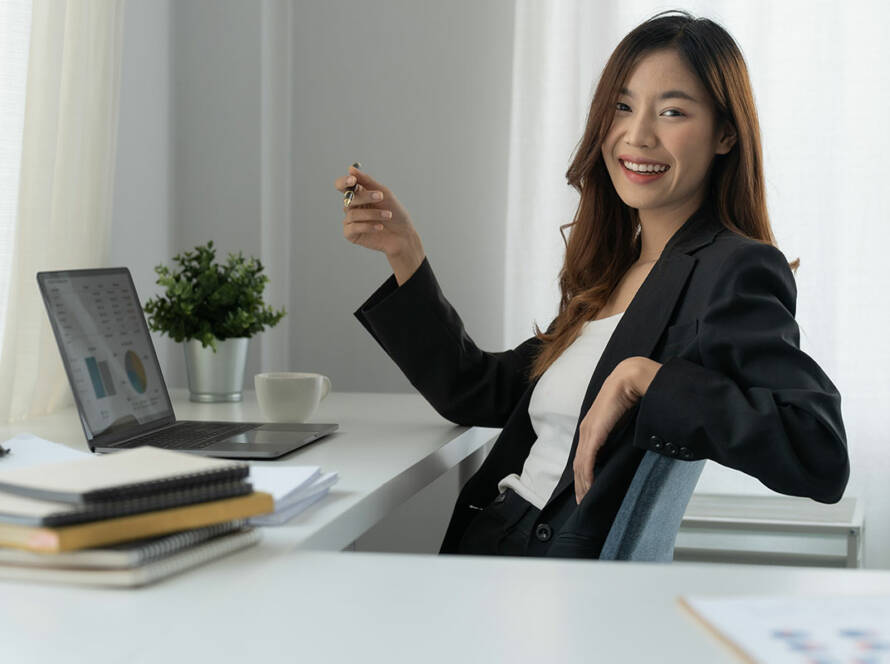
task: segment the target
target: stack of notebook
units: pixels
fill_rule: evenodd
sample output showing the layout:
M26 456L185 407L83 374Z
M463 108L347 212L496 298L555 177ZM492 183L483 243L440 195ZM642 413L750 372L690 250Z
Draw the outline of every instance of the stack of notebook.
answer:
M106 585L143 585L256 543L260 534L246 521L251 517L274 512L274 496L254 490L248 480L250 465L152 447L142 447L107 455L15 469L0 469L0 578L31 579Z

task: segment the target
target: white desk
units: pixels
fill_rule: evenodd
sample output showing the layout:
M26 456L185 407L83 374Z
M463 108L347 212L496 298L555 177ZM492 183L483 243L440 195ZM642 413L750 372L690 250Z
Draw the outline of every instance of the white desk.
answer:
M866 594L890 593L890 571L683 563L667 564L521 558L270 550L260 545L140 590L66 588L29 584L0 583L0 651L3 661L17 664L190 663L296 662L343 663L578 662L728 663L741 661L675 603L678 594Z
M683 563L653 564L595 561L310 551L306 548L341 549L388 511L447 470L471 458L497 430L456 427L441 418L417 395L333 394L325 401L315 420L340 422L339 432L292 455L286 462L319 464L342 475L331 496L283 528L265 528L263 543L145 588L124 590L0 582L0 661L19 664L201 662L443 662L559 661L564 662L738 662L735 656L674 603L677 594L788 593L799 595L890 593L890 571ZM23 430L80 447L84 444L73 410L0 429L3 439ZM259 415L251 398L241 404L177 404L177 417L251 419Z
M284 526L265 529L268 541L287 547L338 551L350 546L357 538L418 492L456 466L467 480L482 461L485 444L497 435L500 429L460 427L443 418L418 394L348 393L331 392L310 421L340 423L337 431L279 460L250 463L286 465L320 465L325 472L338 471L339 479L324 499ZM0 442L22 432L30 433L86 451L86 443L74 406L57 413L0 428ZM209 404L189 402L185 388L171 391L177 419L253 421L264 421L253 391L246 392L243 402Z

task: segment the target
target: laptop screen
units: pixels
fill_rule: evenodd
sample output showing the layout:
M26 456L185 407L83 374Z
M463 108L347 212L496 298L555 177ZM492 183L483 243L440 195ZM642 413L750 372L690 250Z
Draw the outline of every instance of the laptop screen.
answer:
M38 281L88 441L101 435L104 440L119 440L154 426L143 426L150 422L155 425L174 420L172 407L141 306L128 268L38 272Z

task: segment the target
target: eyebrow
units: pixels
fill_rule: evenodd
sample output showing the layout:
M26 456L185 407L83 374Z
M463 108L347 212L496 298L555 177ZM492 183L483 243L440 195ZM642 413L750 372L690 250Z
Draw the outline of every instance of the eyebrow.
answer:
M665 100L673 98L689 100L694 103L699 103L696 99L682 90L676 89L674 90L668 90L660 95L659 100ZM630 90L623 86L619 91L621 94L633 98L633 95Z

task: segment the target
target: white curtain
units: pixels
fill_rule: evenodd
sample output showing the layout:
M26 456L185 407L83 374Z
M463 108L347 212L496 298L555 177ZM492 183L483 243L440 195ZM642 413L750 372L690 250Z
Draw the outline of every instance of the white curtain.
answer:
M31 0L7 0L0 4L0 341L1 345L5 317L17 207L24 117L26 79L31 21Z
M9 422L49 412L71 401L70 391L36 283L35 275L40 270L102 266L107 262L116 140L124 0L34 0L27 76L19 190L0 365L0 420Z
M890 351L885 341L890 324L890 282L885 254L890 243L890 202L882 181L890 149L886 118L890 105L890 43L882 36L890 18L890 7L880 2L739 2L711 0L683 3L683 9L718 22L732 34L747 61L761 124L769 214L779 247L790 261L799 257L797 319L801 329L801 348L818 362L839 389L852 466L847 493L865 500L866 514L865 565L890 568L890 510L890 457L884 416L890 403ZM601 3L578 0L547 2L517 0L507 218L505 347L513 347L531 335L532 320L544 328L558 309L558 274L565 249L557 227L572 220L579 195L565 183L564 175L580 137L598 76L618 41L643 20L676 5L648 1ZM770 493L755 480L712 463L708 463L696 491Z

